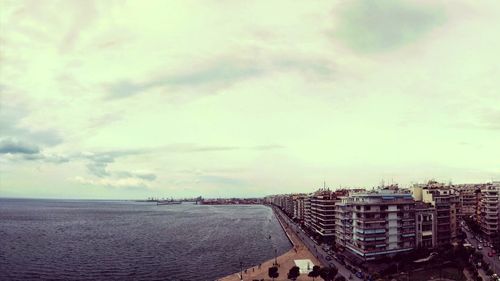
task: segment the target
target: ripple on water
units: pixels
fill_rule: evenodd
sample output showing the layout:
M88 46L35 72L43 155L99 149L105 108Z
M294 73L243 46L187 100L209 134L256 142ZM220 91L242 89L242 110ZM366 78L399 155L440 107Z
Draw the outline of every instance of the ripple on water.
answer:
M211 280L239 271L240 261L247 267L260 263L273 257L275 247L281 254L291 247L269 208L262 206L228 206L168 205L158 206L146 203L124 202L35 200L0 200L0 280L37 280L41 279L62 280L184 280L202 281Z

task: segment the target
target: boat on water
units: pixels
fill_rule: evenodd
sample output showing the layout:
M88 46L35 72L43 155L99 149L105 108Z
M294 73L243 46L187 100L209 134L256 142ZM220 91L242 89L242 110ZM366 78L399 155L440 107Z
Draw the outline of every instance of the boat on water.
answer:
M179 204L183 203L181 201L165 200L160 200L162 201L157 201L157 205L166 205Z

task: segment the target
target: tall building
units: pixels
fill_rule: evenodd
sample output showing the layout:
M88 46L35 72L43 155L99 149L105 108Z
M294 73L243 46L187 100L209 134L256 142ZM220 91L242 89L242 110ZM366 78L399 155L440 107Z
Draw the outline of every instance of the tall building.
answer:
M425 184L418 184L413 186L413 196L416 201L420 201L426 203L430 203L436 210L437 225L436 238L436 246L452 243L450 242L457 237L459 225L457 218L459 215L459 197L458 192L449 185L442 184L435 181L430 181Z
M320 241L326 243L330 243L334 241L335 233L335 200L336 198L335 193L327 189L320 189L311 196L310 197L310 228Z
M500 206L499 204L500 182L494 182L490 184L483 185L481 189L480 212L478 219L480 224L481 230L486 236L491 236L499 231L499 214Z
M304 226L309 229L310 229L311 225L311 194L310 194L304 197Z
M286 195L284 196L283 197L283 203L282 208L285 213L290 217L293 217L294 213L293 195Z
M304 205L305 195L301 194L294 197L294 214L293 218L301 223L304 221Z
M416 236L416 248L434 248L437 243L436 239L437 227L437 216L436 209L429 203L420 202L416 202L415 207Z
M460 217L470 217L470 216L474 217L477 215L481 198L481 184L462 184L458 185L454 185L455 189L459 192L460 212Z
M345 203L350 207L352 218L352 239L346 241L346 248L363 260L370 260L389 255L393 255L397 253L411 251L415 246L415 202L411 195L407 193L401 193L396 190L387 190L371 191L373 192L351 194Z
M351 206L349 203L349 196L340 196L337 201L335 205L335 245L339 248L346 248L347 242L352 240L352 213Z

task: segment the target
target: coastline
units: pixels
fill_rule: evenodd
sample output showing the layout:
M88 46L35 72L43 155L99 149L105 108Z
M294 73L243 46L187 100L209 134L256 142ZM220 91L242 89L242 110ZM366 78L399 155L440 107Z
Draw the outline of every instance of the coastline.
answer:
M309 250L296 235L296 234L283 224L282 220L277 212L271 207L272 210L289 241L292 245L292 249L277 257L279 277L273 280L287 280L287 274L291 267L295 265L294 260L308 259L312 262L311 266L318 265L322 266L322 264ZM268 269L273 265L276 259L272 258L258 265L244 269L243 270L243 279L240 275L240 271L227 276L217 279L217 281L227 281L250 280L271 280L268 276ZM297 280L301 281L304 280L311 280L306 274L301 274Z
M272 209L273 213L278 221L290 243L291 243L293 247L296 247L296 242L293 241L283 223L279 215L275 210L273 207L269 207Z

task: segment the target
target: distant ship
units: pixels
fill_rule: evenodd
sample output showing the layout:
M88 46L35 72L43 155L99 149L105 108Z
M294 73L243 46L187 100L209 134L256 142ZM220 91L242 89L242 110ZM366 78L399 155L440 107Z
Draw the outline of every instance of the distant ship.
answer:
M179 204L183 203L181 201L167 200L159 200L158 202L157 200L157 205L168 205L175 204Z

